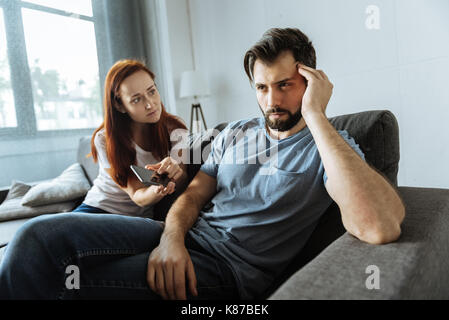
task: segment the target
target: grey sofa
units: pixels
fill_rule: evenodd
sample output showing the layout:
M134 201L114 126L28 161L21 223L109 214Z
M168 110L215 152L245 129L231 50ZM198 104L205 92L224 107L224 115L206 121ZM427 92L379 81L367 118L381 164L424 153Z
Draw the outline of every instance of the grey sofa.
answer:
M399 192L406 206L407 214L402 226L402 234L399 240L393 243L384 245L372 245L362 242L346 233L341 221L339 209L335 203L330 206L301 252L260 299L449 299L449 293L449 242L449 189L398 187ZM396 186L399 157L399 129L394 115L388 111L370 111L330 118L332 124L339 130L347 130L360 146L364 153L368 162ZM80 140L77 162L81 163L91 183L96 176L98 169L91 159L84 156L90 151L89 136ZM5 246L17 230L27 219L0 222L0 246ZM166 198L155 207L155 218L164 219L169 207L182 190ZM369 289L366 284L372 274L367 272L368 266L377 266L379 288ZM191 144L191 152L197 148L206 149L214 136L203 135ZM201 165L188 165L188 179L192 179ZM7 189L0 192L0 203L6 195ZM225 124L221 124L215 128L221 130Z

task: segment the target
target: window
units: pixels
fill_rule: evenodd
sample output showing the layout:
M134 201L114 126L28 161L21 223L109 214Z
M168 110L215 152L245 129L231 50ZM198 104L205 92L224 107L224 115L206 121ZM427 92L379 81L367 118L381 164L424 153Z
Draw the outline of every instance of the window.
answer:
M15 127L17 126L17 122L14 110L14 103L13 94L10 81L10 71L7 54L6 46L2 45L0 48L0 128ZM6 41L6 36L5 32L3 15L3 11L0 7L0 43L5 45Z
M98 58L95 35L95 22L92 10L91 0L30 0L26 1L16 0L0 0L0 39L1 43L0 50L0 134L7 135L32 136L56 131L71 132L75 130L95 128L102 122L102 114Z

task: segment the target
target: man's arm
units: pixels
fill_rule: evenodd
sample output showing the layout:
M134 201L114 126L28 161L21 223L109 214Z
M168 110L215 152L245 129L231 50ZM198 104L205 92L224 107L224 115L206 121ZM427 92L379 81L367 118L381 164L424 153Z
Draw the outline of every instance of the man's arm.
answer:
M171 235L184 238L189 229L190 229L197 219L200 211L208 201L215 195L217 180L201 171L199 171L186 190L174 203L167 214L165 227L163 235L167 237Z
M395 188L383 177L373 169L351 148L330 123L324 113L332 91L332 86L324 72L302 66L297 71L308 79L308 87L303 98L303 108L302 113L307 125L313 136L322 160L328 179L325 186L330 196L338 205L341 212L343 223L347 231L361 240L373 244L380 244L395 241L400 235L400 225L405 215L405 208Z
M361 240L374 244L380 244L394 241L400 236L400 226L405 214L405 210L401 200L394 188L380 175L373 169L351 148L330 123L325 116L312 116L306 120L311 131L320 154L328 177L325 186L330 196L339 206L342 216L343 223L347 231Z
M197 295L196 286L196 278L193 265L189 254L185 246L185 236L187 232L197 220L200 210L206 203L216 192L216 179L201 171L200 170L187 188L179 197L172 206L169 211L166 218L164 231L161 237L159 246L153 250L149 258L147 274L147 280L151 289L160 295L165 299L186 299L186 278L188 279L190 291L193 295Z

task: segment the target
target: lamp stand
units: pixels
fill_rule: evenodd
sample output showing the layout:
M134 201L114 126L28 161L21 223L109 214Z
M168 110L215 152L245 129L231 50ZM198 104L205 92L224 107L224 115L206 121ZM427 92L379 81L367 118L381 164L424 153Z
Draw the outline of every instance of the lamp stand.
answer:
M198 102L198 104L192 104L191 112L190 127L190 133L194 132L193 131L193 125L192 127L193 121L193 115L195 112L195 125L197 129L197 125L198 127L200 123L199 118L199 111L201 114L202 121L204 125L204 127L207 131L207 128L204 116L202 110L201 106Z

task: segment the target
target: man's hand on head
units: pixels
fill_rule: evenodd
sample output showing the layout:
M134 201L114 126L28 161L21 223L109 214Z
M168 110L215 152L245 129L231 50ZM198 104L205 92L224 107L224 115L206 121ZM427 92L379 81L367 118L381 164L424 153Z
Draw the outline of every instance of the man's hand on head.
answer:
M307 116L314 114L324 115L329 101L332 94L333 84L329 80L326 74L321 70L317 70L298 63L297 66L298 73L304 77L307 82L307 86L306 90L302 99L302 114L305 120Z

